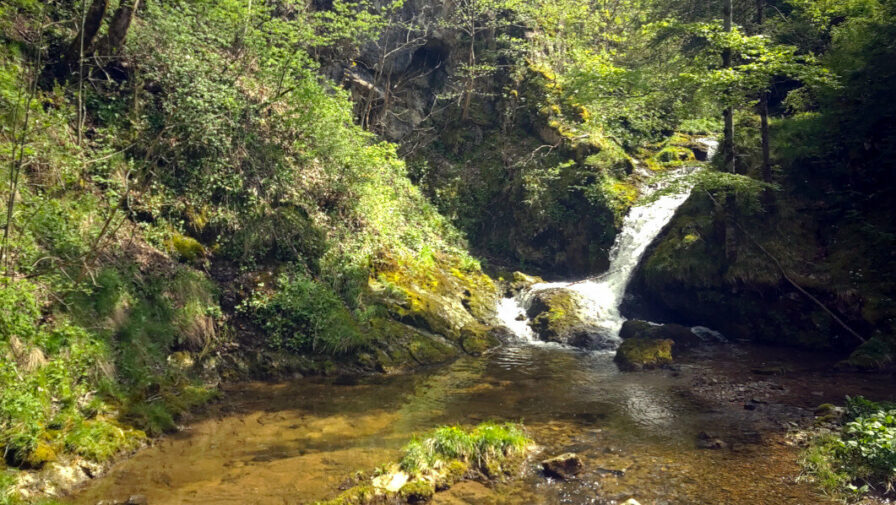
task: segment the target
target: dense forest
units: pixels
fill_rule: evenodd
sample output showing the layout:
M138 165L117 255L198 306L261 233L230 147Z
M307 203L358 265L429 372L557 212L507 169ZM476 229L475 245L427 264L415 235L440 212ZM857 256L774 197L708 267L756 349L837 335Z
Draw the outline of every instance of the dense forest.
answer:
M107 470L113 462L180 428L192 412L227 396L225 385L246 381L409 375L460 359L481 359L516 339L499 314L503 298L525 299L524 316L537 339L592 349L617 348L619 336L602 334L588 322L588 304L570 291L528 292L540 283L612 276L631 210L685 190L691 193L635 259L623 284L621 368L643 369L665 362L694 335L684 325L709 328L733 342L776 346L781 356L812 351L831 357L824 371L872 378L886 389L896 365L896 176L896 0L7 0L0 4L0 443L0 505L52 501ZM896 484L896 415L890 397L847 390L821 411L798 456L813 488L837 500L883 500ZM416 476L398 498L417 503L468 475L503 476L531 442L517 424L484 424L466 433L446 428L407 446L398 470ZM337 503L376 503L376 493L350 491ZM55 468L76 468L80 478L60 478Z

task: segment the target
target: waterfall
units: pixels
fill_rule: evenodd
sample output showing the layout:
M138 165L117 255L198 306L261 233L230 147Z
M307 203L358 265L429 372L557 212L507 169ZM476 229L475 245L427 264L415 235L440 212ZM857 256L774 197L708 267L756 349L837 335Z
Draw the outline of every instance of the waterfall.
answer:
M525 341L536 341L536 336L529 326L525 313L531 302L533 294L541 290L552 289L566 289L578 294L582 301L583 308L582 319L595 328L597 333L609 341L616 341L624 320L619 310L627 285L646 250L674 215L679 206L686 200L692 185L684 178L700 166L695 165L681 168L658 180L648 182L640 189L646 203L632 207L624 219L621 230L617 236L610 252L610 265L608 271L599 276L571 282L557 282L536 284L514 297L501 300L497 308L498 320L519 339ZM711 156L716 146L715 140L699 139L707 147ZM675 192L654 196L657 191L667 188L673 184L677 187Z

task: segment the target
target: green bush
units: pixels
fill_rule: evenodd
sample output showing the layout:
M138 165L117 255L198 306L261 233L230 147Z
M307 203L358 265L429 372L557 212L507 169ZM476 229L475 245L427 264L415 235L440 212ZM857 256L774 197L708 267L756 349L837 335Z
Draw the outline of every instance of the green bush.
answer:
M853 499L857 498L873 489L886 494L893 492L896 487L896 408L891 404L879 404L860 397L847 397L846 421L839 433L821 435L814 440L801 459L802 465L821 487L830 493Z
M896 484L896 409L891 410L882 410L856 418L845 425L839 447L841 463L854 478L866 482L866 486L877 486L886 491L892 490Z
M355 318L332 288L301 273L280 275L274 292L258 291L242 305L242 310L250 315L268 334L270 343L273 347L298 352L342 353L362 347L366 341Z

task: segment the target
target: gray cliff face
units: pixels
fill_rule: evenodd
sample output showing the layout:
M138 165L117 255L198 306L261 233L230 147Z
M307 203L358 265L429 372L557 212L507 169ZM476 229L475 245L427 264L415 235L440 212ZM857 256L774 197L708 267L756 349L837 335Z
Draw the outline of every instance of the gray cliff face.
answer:
M468 49L460 47L461 43L457 30L449 26L450 13L444 2L436 0L418 0L405 2L401 9L391 14L391 24L378 39L332 59L325 57L324 74L349 89L356 104L356 115L364 126L393 142L404 142L437 108L444 107L438 98L450 93L452 81L456 78L460 63L466 56Z

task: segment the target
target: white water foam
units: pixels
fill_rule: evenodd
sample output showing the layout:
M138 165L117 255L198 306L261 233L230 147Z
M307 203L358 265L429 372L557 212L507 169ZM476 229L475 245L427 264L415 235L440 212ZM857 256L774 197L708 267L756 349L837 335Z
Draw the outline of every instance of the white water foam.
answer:
M677 170L669 177L642 187L642 194L648 197L646 203L632 207L624 219L621 231L617 236L610 252L610 266L607 272L597 277L571 282L539 283L522 292L517 297L501 299L498 308L498 318L520 341L537 342L536 336L530 327L525 314L536 292L549 289L566 289L578 294L582 301L583 320L593 326L606 341L619 341L619 331L625 320L619 310L626 288L645 251L674 215L679 206L687 199L692 186L683 179L699 167L691 166ZM677 182L678 192L651 198L651 195ZM707 147L711 158L717 144L710 139L699 139Z

